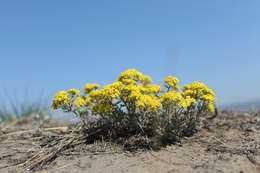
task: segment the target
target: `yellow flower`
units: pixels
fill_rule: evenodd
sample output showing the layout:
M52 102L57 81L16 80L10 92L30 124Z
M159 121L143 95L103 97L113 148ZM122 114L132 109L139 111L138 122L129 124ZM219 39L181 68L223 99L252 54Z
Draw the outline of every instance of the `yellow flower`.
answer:
M118 81L115 82L111 84L114 88L119 89L122 87L122 83Z
M191 96L187 96L187 97L183 99L179 102L179 106L181 106L181 107L186 109L187 108L191 106L195 103L196 103L196 100L195 99L190 97Z
M203 83L199 82L193 82L192 84L188 85L184 85L183 95L185 96L189 96L197 100L202 100L212 102L216 101L215 100L215 93L210 89Z
M160 94L163 91L159 85L153 85L151 77L146 76L134 69L130 69L121 73L118 79L114 83L107 85L102 88L98 89L100 86L97 84L86 84L84 87L84 96L80 96L80 91L75 89L70 89L66 91L61 91L55 94L53 101L52 108L56 109L60 108L67 111L71 108L75 108L77 109L84 108L89 110L94 114L101 114L105 115L112 114L114 109L118 109L120 111L131 111L131 113L144 112L164 111L164 109L174 110L186 111L187 108L193 108L197 110L197 106L203 103L202 107L210 111L214 111L215 93L204 84L200 82L194 82L189 85L185 85L181 91L178 85L179 81L176 77L168 76L163 80L166 84L167 92Z
M93 91L89 92L89 96L93 98L95 97L99 97L101 95L101 91L99 90L91 90Z
M77 95L77 97L80 93L80 91L76 89L71 89L67 90L68 93L74 96L75 95Z
M123 87L121 91L121 94L125 96L127 96L128 100L136 99L140 97L141 93L140 92L140 87L136 85L127 85Z
M136 84L134 83L136 82L132 79L125 78L127 79L122 79L121 82L126 85Z
M207 109L211 112L215 112L215 108L214 104L209 102L209 103L206 104Z
M215 101L215 97L213 95L207 94L208 95L204 95L200 97L200 99L211 102L214 102Z
M72 99L72 98L66 91L62 90L55 94L52 105L52 109L59 109L57 108L65 109L69 107L71 103Z
M88 106L90 104L93 103L93 98L89 96L85 98L85 101Z
M99 88L100 86L97 84L87 84L84 86L84 90L86 94L87 93L91 92L91 91Z
M177 91L170 91L168 92L167 92L161 95L160 97L160 101L164 104L170 104L180 101L182 99L182 95L181 94L176 92Z
M140 88L143 93L147 94L151 95L149 94L153 95L157 94L161 91L161 87L158 85L145 85L145 86Z
M136 102L136 106L139 110L143 111L147 110L148 111L155 111L159 110L162 106L159 100L155 97L147 95L141 95Z
M127 79L137 80L141 80L143 76L142 73L137 71L138 70L132 69L128 69L130 70L127 70L121 73L120 77L119 75L118 81L121 81L122 82Z
M179 82L180 81L176 78L171 76L169 76L164 79L164 80L167 85L165 85L169 88L171 88L178 91L179 90L180 90L179 86L177 85Z
M76 107L77 109L78 107L78 109L87 105L86 98L84 96L80 96L76 98L74 102L74 103Z
M109 97L112 98L119 98L120 94L120 89L119 91L120 85L120 83L114 83L109 85L108 85L104 87L101 91L102 91L104 97L109 98Z
M152 80L150 76L146 76L144 74L141 78L141 82L144 86L145 85L152 83Z

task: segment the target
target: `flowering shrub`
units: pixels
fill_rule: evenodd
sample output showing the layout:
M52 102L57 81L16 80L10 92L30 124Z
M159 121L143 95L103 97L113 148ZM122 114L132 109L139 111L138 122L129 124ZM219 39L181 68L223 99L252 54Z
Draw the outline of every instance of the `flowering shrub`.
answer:
M100 124L110 122L110 127L103 132L102 135L108 135L113 138L122 137L128 137L141 134L150 137L157 137L157 139L165 139L168 141L175 141L180 137L194 133L201 121L201 117L210 112L214 112L215 93L204 84L200 82L195 82L189 85L184 85L182 89L178 86L179 80L171 75L164 79L165 85L164 90L158 85L153 84L151 78L134 69L130 69L121 73L118 79L113 83L105 86L101 88L98 84L86 84L81 92L75 89L70 89L66 91L59 91L54 97L52 107L54 109L61 109L68 112L73 112L83 120L87 122L90 116L97 116Z

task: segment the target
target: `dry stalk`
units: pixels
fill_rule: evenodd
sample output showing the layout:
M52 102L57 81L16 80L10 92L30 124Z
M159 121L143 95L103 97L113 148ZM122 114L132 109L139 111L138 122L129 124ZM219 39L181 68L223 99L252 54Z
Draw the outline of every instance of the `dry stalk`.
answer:
M74 137L74 138L68 140L66 139L62 141L60 145L56 146L54 146L54 148L49 149L45 149L27 161L25 162L23 166L28 170L34 169L34 168L38 166L42 166L50 161L56 157L58 153L59 153L71 145L77 138ZM46 152L47 154L47 155L45 154ZM51 151L48 151L49 150Z
M61 137L50 144L49 144L43 148L37 153L26 161L20 165L24 168L27 170L31 170L34 169L38 167L42 167L50 162L57 157L57 155L71 146L79 145L80 144L86 142L86 139L94 135L102 130L108 126L106 124L93 132L88 134L82 133L83 132L81 131L85 129L80 125L75 127L70 134Z
M14 135L23 134L28 133L32 133L36 131L34 130L24 130L22 131L17 131L5 134L0 136L0 138ZM42 130L44 131L51 131L58 130L67 131L68 127L54 127L50 128L46 128Z
M250 162L254 165L260 169L260 163L256 161L253 155L248 154L247 157Z

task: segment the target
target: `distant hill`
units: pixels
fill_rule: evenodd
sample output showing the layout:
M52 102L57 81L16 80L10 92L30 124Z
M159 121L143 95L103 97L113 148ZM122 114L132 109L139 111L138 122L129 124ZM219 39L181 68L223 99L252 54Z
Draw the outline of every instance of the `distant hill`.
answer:
M234 104L223 106L220 108L225 109L238 110L242 111L246 111L252 109L260 109L260 98L259 100L255 100L244 102Z

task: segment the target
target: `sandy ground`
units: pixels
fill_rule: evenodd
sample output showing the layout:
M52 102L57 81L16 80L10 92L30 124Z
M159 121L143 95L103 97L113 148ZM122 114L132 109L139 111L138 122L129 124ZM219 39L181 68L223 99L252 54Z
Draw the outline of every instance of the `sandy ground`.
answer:
M182 173L186 172L191 173L195 172L202 173L256 173L260 172L260 114L254 114L234 112L222 112L218 117L211 121L202 129L198 133L191 137L183 139L180 143L166 147L158 151L140 151L132 153L123 151L119 146L102 142L86 145L80 145L68 151L61 152L57 157L42 167L29 172L24 168L23 163L25 162L42 148L41 144L47 139L43 137L44 136L59 134L65 129L47 131L42 136L36 135L31 132L21 132L21 130L26 130L31 129L30 121L22 120L0 124L0 161L0 172L23 172L78 173L84 172L99 173L120 173L124 172L129 173ZM52 120L46 123L46 127L65 126L69 124Z

